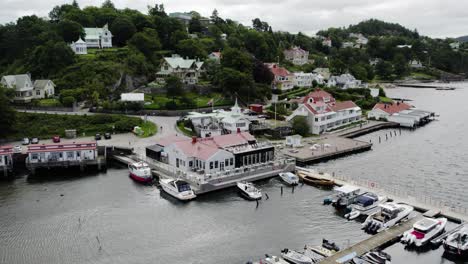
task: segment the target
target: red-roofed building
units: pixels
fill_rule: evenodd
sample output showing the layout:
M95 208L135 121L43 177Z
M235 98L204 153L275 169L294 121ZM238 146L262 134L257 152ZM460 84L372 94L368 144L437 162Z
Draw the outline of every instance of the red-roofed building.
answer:
M272 82L273 89L288 90L292 89L294 86L294 74L289 72L288 70L282 67L275 63L265 63L265 64L270 70L273 73L274 77L273 84Z
M320 89L310 93L304 97L296 100L299 104L298 108L286 119L290 121L297 116L302 116L306 117L311 131L310 132L314 134L320 134L326 131L337 128L344 125L361 120L361 109L354 102L350 101L337 102L333 96L327 92Z
M89 161L96 160L98 155L96 142L80 142L78 143L45 144L28 146L27 155L28 153L27 164L44 164L52 162L70 162Z
M403 102L395 102L391 103L378 103L374 106L372 110L368 112L368 118L370 118L378 120L382 119L383 120L388 120L389 117L393 115L412 108L412 106Z
M12 160L13 152L13 147L11 146L0 146L0 173L2 173L3 171L4 176L7 176L7 172L11 170L13 165L13 158Z
M274 159L274 149L272 145L268 143L260 143L248 132L236 133L204 138L185 138L182 140L172 142L160 149L161 155L154 155L154 157L161 157L160 161L165 162L178 169L186 172L201 171L208 174L216 173L241 167L246 165L250 165L267 162ZM162 139L162 142L169 142L170 140ZM149 148L155 149L150 146Z

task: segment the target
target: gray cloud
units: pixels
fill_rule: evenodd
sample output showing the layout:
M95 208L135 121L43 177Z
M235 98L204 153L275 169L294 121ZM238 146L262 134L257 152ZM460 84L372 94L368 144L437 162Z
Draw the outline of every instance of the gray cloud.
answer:
M325 29L329 27L341 27L357 23L368 18L375 18L391 22L397 22L411 29L417 29L422 34L434 37L454 37L468 34L468 1L452 0L332 0L325 1L320 0L168 0L163 2L167 12L195 10L208 17L214 8L218 9L220 16L235 20L247 25L251 25L251 20L256 17L268 22L275 30L279 30L312 34L321 29ZM19 16L34 14L41 16L47 16L48 12L56 5L71 2L71 0L0 0L0 23L15 21ZM145 12L148 4L153 5L155 1L143 0L113 0L114 4L119 8L127 7ZM104 0L77 0L81 7L92 5L100 5Z

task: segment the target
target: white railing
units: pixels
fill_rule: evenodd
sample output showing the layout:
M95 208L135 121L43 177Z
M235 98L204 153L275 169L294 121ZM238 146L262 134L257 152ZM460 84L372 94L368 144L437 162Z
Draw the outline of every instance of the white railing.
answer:
M394 198L403 202L413 203L415 205L419 204L423 207L437 208L438 209L468 216L468 208L455 203L450 201L446 201L422 194L417 194L413 191L407 190L403 190L399 188L395 187L385 187L379 183L374 181L363 179L355 179L351 177L342 175L332 175L332 178L343 181L352 185L360 186L379 194L393 197Z

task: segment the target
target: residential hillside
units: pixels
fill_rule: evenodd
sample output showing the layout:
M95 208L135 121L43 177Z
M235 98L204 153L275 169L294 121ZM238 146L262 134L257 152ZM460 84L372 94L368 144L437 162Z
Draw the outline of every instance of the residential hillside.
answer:
M155 93L144 98L156 109L200 106L198 102L210 99L200 98L194 99L187 87L206 86L211 96L220 97L215 103L224 102L231 95L238 95L245 101L263 100L270 97L272 84L275 78L266 63L278 62L289 71L310 73L316 69L327 69L332 76L350 73L357 79L366 82L401 79L407 77L438 78L440 70L456 74L468 72L468 54L462 45L458 47L453 39L432 39L421 35L398 24L385 22L373 19L345 28L333 28L322 30L315 36L276 31L265 21L255 17L250 25L243 25L228 18L221 18L215 8L209 17L205 17L195 11L172 13L166 13L163 3L149 7L146 13L130 9L118 9L108 0L99 7L93 6L80 7L76 1L52 8L47 19L33 15L20 17L17 21L0 26L0 75L5 75L29 73L33 80L50 79L55 85L55 92L60 104L68 105L78 101L86 101L92 105L113 108L121 93L140 87L149 87ZM163 92L154 91L158 87L166 90L166 98L159 96ZM291 83L284 87L291 88L297 84Z

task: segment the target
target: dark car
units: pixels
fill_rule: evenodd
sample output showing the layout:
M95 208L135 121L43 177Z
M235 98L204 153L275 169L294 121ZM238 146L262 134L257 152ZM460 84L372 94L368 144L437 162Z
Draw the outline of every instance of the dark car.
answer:
M101 140L101 135L99 133L95 135L95 140Z
M52 139L53 143L60 143L61 139L60 140L60 136L53 136Z
M110 138L112 137L110 133L106 133L105 132L104 137L106 140L108 139L112 139Z
M38 144L39 143L39 139L35 137L36 138L32 138L31 143L32 144Z

